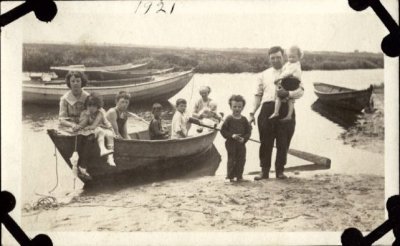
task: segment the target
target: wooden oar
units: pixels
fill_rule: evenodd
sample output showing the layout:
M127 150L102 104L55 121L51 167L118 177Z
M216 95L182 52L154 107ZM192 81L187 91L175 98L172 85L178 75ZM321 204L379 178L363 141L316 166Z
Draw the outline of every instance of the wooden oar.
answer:
M293 149L288 149L288 154L292 155L304 160L309 161L313 163L323 165L327 167L330 167L331 161L330 159L325 157L302 151ZM203 124L198 119L190 117L189 122L204 127L220 131L221 129ZM250 138L249 141L255 142L257 143L261 143L260 141L253 139Z
M132 113L133 112L129 112L127 113L134 117L140 120L148 125L151 123L145 120L141 117L136 114Z

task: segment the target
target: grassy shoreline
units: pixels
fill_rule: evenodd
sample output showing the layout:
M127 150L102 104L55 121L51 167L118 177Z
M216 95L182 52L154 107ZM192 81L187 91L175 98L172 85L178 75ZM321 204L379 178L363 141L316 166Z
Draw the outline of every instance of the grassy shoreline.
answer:
M23 45L23 71L36 72L48 72L51 66L56 66L78 64L83 64L87 66L98 66L113 65L129 63L135 63L150 62L148 68L161 68L174 67L178 70L186 70L193 67L197 73L234 73L251 72L256 73L262 71L271 66L266 56L268 49L226 49L222 50L200 49L133 47L119 46L92 45L54 44L39 44L27 43ZM305 52L302 62L302 68L304 71L313 70L332 70L355 69L374 69L383 68L383 54L376 53L358 52L358 51L346 53L342 52Z

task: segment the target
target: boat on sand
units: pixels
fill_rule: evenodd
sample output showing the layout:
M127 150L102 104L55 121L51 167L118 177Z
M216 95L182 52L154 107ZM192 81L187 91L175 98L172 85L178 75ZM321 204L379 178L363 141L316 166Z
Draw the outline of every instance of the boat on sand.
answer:
M191 169L198 165L197 158L211 149L214 140L218 131L206 131L199 135L182 139L149 140L149 135L147 130L130 134L132 139L128 140L120 139L115 139L114 148L114 158L116 165L115 167L109 166L106 161L107 157L100 157L97 142L92 134L88 137L80 135L74 136L69 135L54 129L49 129L47 132L59 152L68 166L72 169L72 164L70 159L75 149L75 140L77 144L77 150L80 156L78 166L85 162L87 170L91 177L91 180L80 176L78 177L85 183L91 183L115 177L129 173L157 173L174 172L175 169ZM81 152L83 144L89 145L86 149L91 150L86 153Z

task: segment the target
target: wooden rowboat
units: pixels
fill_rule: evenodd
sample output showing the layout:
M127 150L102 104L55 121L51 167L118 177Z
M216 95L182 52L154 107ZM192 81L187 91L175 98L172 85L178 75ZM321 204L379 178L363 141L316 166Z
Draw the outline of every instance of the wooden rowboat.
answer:
M64 78L69 71L80 71L85 72L85 73L89 78L90 79L101 79L101 72L108 71L126 71L141 68L147 65L149 63L136 64L126 63L128 64L118 65L109 66L93 67L86 67L83 65L58 66L50 67L50 70L52 70L56 73L59 78Z
M356 90L338 86L322 83L314 83L314 91L317 96L322 103L332 106L349 109L355 111L360 111L369 105L371 96L373 89L372 84L368 89L360 90Z
M87 86L111 86L124 85L128 85L134 83L138 83L145 82L154 81L154 77L152 76L148 76L144 77L137 77L127 79L109 80L89 80L87 84ZM44 82L44 85L65 85L65 80L52 80L50 81ZM25 81L22 83L28 84L31 82L29 81Z
M101 79L108 80L120 79L135 78L164 74L172 71L175 68L171 67L173 68L164 69L160 70L161 69L145 69L141 70L123 71L104 71L99 74L100 77L101 75Z
M70 160L75 148L75 140L77 137L77 149L80 157L78 164L86 163L88 173L90 174L92 180L80 177L83 182L88 183L107 179L127 173L141 173L146 172L155 173L160 172L162 173L171 172L175 169L190 169L199 164L196 160L200 155L205 153L213 147L213 143L218 131L209 131L200 135L183 139L149 140L148 132L146 131L130 134L132 140L115 139L114 148L114 159L117 167L110 167L106 162L106 157L99 157L99 150L96 141L92 134L90 137L65 135L53 129L49 129L48 133L55 146L69 167L72 168L72 164ZM85 153L81 153L83 144L88 145L85 149L90 150Z
M119 85L101 86L90 86L83 88L88 92L94 92L102 96L105 103L108 104L113 104L117 93L121 91L126 91L132 95L131 102L146 101L161 101L166 100L173 96L186 86L193 76L193 70L190 71L171 73L164 75L157 76L154 80L147 82L136 82L129 79L123 80L114 80ZM70 90L65 84L59 85L29 84L23 83L23 99L24 103L51 104L57 105L59 103L60 97Z

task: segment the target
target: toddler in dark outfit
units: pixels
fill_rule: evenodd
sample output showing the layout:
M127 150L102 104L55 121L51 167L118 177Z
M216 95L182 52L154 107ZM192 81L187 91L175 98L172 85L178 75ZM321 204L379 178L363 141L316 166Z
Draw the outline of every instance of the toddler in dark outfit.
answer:
M221 132L222 136L226 139L225 145L227 150L228 157L227 166L227 178L233 183L235 176L238 182L239 181L243 180L243 172L246 159L246 150L245 143L249 140L251 133L252 128L248 121L241 113L245 105L245 99L240 95L232 95L229 100L229 104L232 111L231 115L227 116L221 128Z

